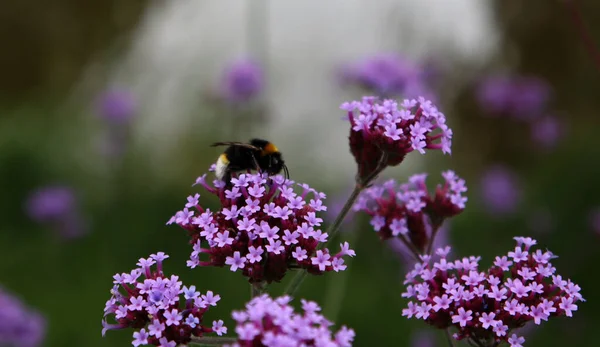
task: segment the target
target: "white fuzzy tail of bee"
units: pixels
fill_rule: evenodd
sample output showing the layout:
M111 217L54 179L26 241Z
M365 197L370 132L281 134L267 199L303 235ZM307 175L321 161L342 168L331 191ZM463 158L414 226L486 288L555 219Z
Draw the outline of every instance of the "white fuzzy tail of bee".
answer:
M221 154L223 155L220 155L216 164L215 172L215 176L220 180L224 180L222 179L224 178L229 164L229 159L228 161L226 154Z

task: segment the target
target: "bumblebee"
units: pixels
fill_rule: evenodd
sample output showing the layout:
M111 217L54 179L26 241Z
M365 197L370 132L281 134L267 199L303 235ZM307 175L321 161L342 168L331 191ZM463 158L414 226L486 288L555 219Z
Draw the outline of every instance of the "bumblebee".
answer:
M225 181L227 185L230 185L231 177L231 173L247 170L255 170L261 172L265 172L270 175L274 175L284 171L286 179L289 178L289 172L281 153L275 145L267 140L259 139L251 139L249 143L235 142L217 142L212 144L211 147L222 146L228 146L226 150L220 155L216 164L215 174L217 179Z

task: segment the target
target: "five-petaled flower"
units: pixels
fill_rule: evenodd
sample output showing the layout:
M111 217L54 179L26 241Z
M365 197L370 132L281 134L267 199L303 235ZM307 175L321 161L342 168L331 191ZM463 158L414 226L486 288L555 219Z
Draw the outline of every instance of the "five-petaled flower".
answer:
M112 297L107 301L104 311L104 316L113 315L116 320L117 324L109 324L104 318L102 333L103 337L107 330L128 328L141 329L133 333L133 346L152 344L158 346L172 346L189 343L192 337L200 337L208 333L224 334L227 330L222 320L214 321L211 327L202 325L204 315L210 306L215 306L221 297L210 291L203 295L197 291L195 286L184 287L178 277L174 275L167 277L162 271L162 261L169 257L161 251L147 259L141 258L137 264L139 266L128 273L116 274L113 281L114 285L111 291ZM155 264L157 269L151 269Z
M351 124L349 140L351 152L358 164L357 183L365 186L388 166L395 166L401 163L407 154L413 151L417 151L424 155L426 149L440 149L445 153L451 153L452 130L447 126L445 116L430 101L420 97L416 99L406 99L399 105L395 100L387 99L380 102L374 97L363 97L362 101L344 102L340 108L348 112L348 118Z
M226 189L220 181L215 181L213 187L207 184L204 175L197 180L208 192L217 196L221 204L221 209L215 212L196 204L197 194L187 199L196 202L191 209L185 208L170 219L168 224L175 223L189 232L193 249L188 265L192 268L199 266L229 266L231 271L239 271L253 283L280 281L289 268L302 268L313 274L320 274L331 271L341 271L345 269L343 255L354 256L354 251L348 249L347 243L341 244L342 250L336 254L331 254L327 248L316 249L327 241L329 235L319 229L323 220L316 213L328 209L322 202L326 195L317 191L304 184L297 184L301 188L299 192L294 191L294 182L279 175L270 177L258 174L241 174L232 178L232 186ZM208 261L200 259L202 254L208 255Z
M565 280L559 275L554 274L556 270L549 261L555 257L551 252L531 249L537 241L526 237L516 237L517 245L507 256L497 257L493 266L484 272L480 272L478 267L479 257L469 257L451 262L446 259L447 249L438 250L437 254L443 258L432 265L430 256L422 256L423 262L416 264L414 269L407 274L405 282L408 286L402 296L411 299L401 315L410 318L414 316L435 327L443 329L453 326L459 330L455 337L459 340L466 338L471 339L477 345L488 345L489 340L493 343L505 341L515 347L523 345L524 338L510 333L531 321L538 325L552 317L564 316L571 317L573 312L577 310L576 302L584 300L580 293L580 287L569 280Z
M420 254L424 253L428 245L432 244L435 233L445 219L457 215L464 210L467 199L463 194L467 189L464 180L460 178L452 171L446 171L441 174L445 180L444 185L438 185L434 195L430 195L425 184L427 174L418 174L410 177L408 183L398 185L396 181L390 180L381 185L377 185L366 189L359 197L353 208L357 211L363 211L372 216L371 224L382 240L397 237L406 245Z
M236 323L237 341L234 346L242 347L259 346L318 346L347 347L351 346L355 335L354 331L344 326L332 336L330 328L332 323L318 312L322 309L314 302L301 300L303 313L295 313L293 307L289 305L292 297L284 296L273 299L264 294L252 299L245 307L245 311L233 311L232 316Z

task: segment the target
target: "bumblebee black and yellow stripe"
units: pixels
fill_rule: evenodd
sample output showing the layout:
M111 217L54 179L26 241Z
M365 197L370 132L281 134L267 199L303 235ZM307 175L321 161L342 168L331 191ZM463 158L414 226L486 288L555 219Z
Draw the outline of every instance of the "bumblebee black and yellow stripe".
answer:
M261 154L262 156L269 155L279 152L278 148L272 143L271 144L270 142L266 144L262 150Z
M215 174L218 179L221 180L223 179L227 170L227 168L230 162L225 153L224 153L219 156L219 157L216 164Z

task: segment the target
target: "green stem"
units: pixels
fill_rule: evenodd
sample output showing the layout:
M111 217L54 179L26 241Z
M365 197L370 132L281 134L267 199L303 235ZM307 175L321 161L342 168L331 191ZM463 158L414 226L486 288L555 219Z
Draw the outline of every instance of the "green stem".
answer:
M227 337L192 337L190 343L191 344L210 346L221 346L225 344L233 344L237 342L237 338Z
M470 344L474 345L472 346L481 347L485 347L485 345L478 340L473 338L469 338L468 340Z
M329 241L326 243L321 245L316 249L321 249L329 245L333 240L337 234L342 223L348 213L354 204L360 193L385 169L388 156L383 150L377 167L367 178L361 179L357 174L355 186L351 194L333 223L329 227L326 231L328 235ZM306 270L300 270L292 280L284 293L293 297L307 275Z
M351 268L351 258L348 258L347 269L335 276L331 277L326 295L324 301L326 303L323 311L325 316L330 320L334 322L337 321L337 317L341 309L346 290L349 277L349 272ZM356 244L360 233L355 228L350 231L347 241L351 244Z
M433 246L434 240L443 222L443 218L439 220L433 220L431 221L432 227L432 233L426 250L426 254L431 255Z
M253 298L259 296L265 292L266 290L266 284L263 282L260 282L256 283L252 283L251 286L251 298Z
M354 189L338 215L335 220L328 228L326 232L328 235L329 241L317 249L325 248L331 242L336 235L343 221L361 192L364 188L364 185L356 184ZM284 293L293 297L300 286L308 273L304 270L300 270L292 280Z
M336 218L333 224L330 225L326 232L329 239L327 243L320 245L322 246L317 248L320 249L326 247L331 243L337 234L343 221L350 210L354 204L361 192L365 188L361 185L357 184Z
M454 347L454 344L453 339L450 334L448 329L444 329L445 335L446 336L449 347Z
M421 262L421 255L415 246L403 236L401 234L401 236L397 238L404 244L411 253L411 254L414 258L416 262Z
M299 270L294 277L286 289L285 294L293 297L297 291L307 274L308 273L304 270Z

